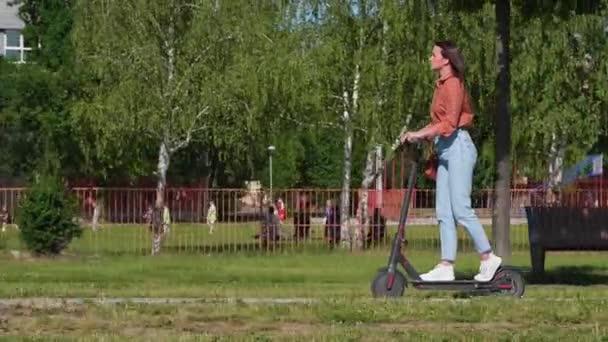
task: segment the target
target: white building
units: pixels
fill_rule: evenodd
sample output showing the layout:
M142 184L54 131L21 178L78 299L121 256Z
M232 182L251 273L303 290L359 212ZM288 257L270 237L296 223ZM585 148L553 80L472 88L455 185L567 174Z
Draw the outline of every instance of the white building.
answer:
M23 62L27 60L27 54L31 51L21 32L25 26L25 24L20 18L18 14L18 7L9 4L12 0L0 0L0 56L12 61Z

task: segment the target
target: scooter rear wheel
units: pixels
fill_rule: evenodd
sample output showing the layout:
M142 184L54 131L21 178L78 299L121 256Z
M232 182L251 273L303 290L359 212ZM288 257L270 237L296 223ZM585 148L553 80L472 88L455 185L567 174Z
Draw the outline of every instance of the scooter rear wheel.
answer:
M522 297L525 291L525 282L522 275L518 271L509 269L500 269L496 274L492 281L497 289L496 294L505 296Z
M403 296L405 290L406 284L406 280L404 276L399 271L395 271L394 276L392 287L388 290L389 273L385 270L380 270L372 282L371 287L371 292L374 297L398 297Z

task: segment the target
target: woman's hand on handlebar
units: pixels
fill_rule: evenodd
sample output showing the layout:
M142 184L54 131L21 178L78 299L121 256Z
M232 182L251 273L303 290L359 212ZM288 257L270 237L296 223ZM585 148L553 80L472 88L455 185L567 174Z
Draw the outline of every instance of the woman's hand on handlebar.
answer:
M409 142L407 143L416 143L422 140L424 138L417 132L406 132L406 133L400 136L401 143Z

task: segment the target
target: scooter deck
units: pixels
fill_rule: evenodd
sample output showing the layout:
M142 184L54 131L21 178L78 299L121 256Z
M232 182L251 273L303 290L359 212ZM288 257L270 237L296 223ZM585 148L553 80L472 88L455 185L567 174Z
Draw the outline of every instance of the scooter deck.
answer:
M490 291L495 290L497 286L491 282L481 282L473 280L457 280L455 281L411 281L412 286L417 289L422 290L437 290L460 291Z
M460 285L465 285L486 284L491 284L491 281L483 282L478 281L474 280L465 280L443 281L433 281L415 280L411 280L409 281L413 284L417 284L438 285L445 285L449 284Z

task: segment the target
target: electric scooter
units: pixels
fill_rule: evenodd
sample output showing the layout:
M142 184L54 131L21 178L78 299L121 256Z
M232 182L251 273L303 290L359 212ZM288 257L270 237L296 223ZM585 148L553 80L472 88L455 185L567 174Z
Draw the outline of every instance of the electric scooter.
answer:
M414 288L421 290L447 290L464 292L474 294L494 294L506 296L522 297L525 289L525 282L520 272L515 268L508 266L501 266L490 281L482 282L471 280L439 281L424 281L406 257L403 252L407 243L405 236L408 211L413 191L415 185L419 151L419 145L415 149L408 180L408 187L405 193L401 209L398 230L393 240L387 267L380 268L371 285L371 289L373 297L398 297L403 295L409 281ZM397 269L400 264L404 269L408 279Z

